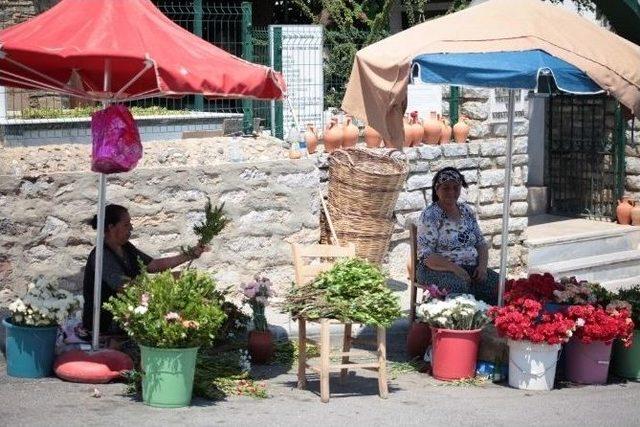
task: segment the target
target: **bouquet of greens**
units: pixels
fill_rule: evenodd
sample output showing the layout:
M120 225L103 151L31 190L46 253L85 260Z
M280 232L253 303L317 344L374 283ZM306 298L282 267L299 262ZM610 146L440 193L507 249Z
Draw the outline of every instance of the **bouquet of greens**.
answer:
M331 269L318 275L314 280L301 286L293 286L288 292L282 304L283 312L288 313L295 318L303 318L307 320L316 320L322 318L336 319L348 323L360 323L370 325L388 326L401 315L399 300L387 286L387 280L378 267L364 260L353 258L335 264Z

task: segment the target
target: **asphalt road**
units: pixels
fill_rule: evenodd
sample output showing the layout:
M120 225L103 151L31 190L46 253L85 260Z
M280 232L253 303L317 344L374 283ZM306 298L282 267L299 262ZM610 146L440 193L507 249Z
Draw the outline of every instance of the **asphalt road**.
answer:
M236 396L220 403L196 399L190 408L174 409L158 409L149 407L124 394L124 385L119 383L95 386L101 391L101 398L92 397L94 386L64 382L55 378L28 380L6 377L4 359L0 356L0 425L7 426L126 426L130 425L143 426L174 425L197 426L227 425L234 426L429 426L514 426L640 426L640 382L620 382L602 386L565 386L549 392L528 392L490 383L472 386L456 386L434 380L428 375L414 372L402 374L391 380L389 399L381 400L377 395L377 382L373 372L365 371L351 377L341 386L338 378L331 378L332 396L328 404L320 403L317 379L311 379L307 391L295 389L295 373L274 366L257 370L258 375L266 379L270 397L263 400ZM396 342L389 359L400 359L402 343Z

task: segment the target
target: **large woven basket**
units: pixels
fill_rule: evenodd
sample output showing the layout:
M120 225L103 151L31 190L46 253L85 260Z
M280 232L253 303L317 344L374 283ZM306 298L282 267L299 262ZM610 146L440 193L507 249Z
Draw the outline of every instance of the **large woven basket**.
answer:
M336 244L354 243L356 247L356 256L366 259L373 263L380 264L385 256L393 232L394 224L392 220L381 218L350 216L346 218L334 215L331 215L332 223L338 242L334 241L326 216L322 210L321 215L321 242Z
M396 204L398 197L409 171L405 156L402 152L395 150L390 151L385 154L359 148L350 148L334 151L329 159L329 177L328 202L331 212L337 212L341 217L358 216L366 216L390 219Z

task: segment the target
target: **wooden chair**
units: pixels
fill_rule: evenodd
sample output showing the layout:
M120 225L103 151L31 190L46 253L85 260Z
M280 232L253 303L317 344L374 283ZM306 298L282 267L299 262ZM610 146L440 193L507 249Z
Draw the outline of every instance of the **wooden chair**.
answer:
M341 381L345 379L350 368L378 370L378 378L379 394L381 398L386 398L388 394L386 371L386 329L382 327L377 327L377 362L359 363L350 362L349 357L364 354L371 355L367 352L356 352L351 350L351 346L354 339L352 335L352 324L324 318L317 320L320 324L320 366L308 364L306 352L306 344L309 340L306 335L306 319L298 318L299 343L298 376L298 388L302 389L306 388L306 373L307 369L320 374L320 381L321 401L325 403L329 401L330 394L329 379L330 372L340 370L341 374ZM340 246L320 244L306 245L292 244L296 285L301 285L313 279L320 273L330 269L337 259L355 256L355 245ZM343 348L341 352L331 355L330 340L330 324L344 324ZM341 364L335 364L330 363L331 356L341 356ZM310 258L321 261L316 264L309 264L304 261Z
M409 270L408 272L410 284L410 306L409 319L411 325L415 321L416 315L416 308L418 304L417 300L418 296L417 289L418 289L417 270L418 261L417 250L417 226L413 221L410 225L410 253Z

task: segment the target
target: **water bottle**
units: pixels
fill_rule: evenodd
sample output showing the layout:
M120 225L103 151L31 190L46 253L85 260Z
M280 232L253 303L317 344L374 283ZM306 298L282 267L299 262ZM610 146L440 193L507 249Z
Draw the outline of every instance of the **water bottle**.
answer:
M240 143L240 138L236 136L231 138L228 144L228 150L227 148L228 156L228 160L231 162L243 162L243 156L242 149Z
M299 136L298 141L299 148L301 153L301 157L303 157L303 158L308 156L308 153L307 146L305 138L304 131L298 131Z
M282 148L291 148L294 144L298 144L299 140L299 133L297 129L293 123L290 128Z

